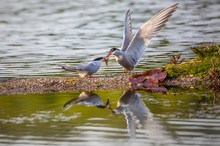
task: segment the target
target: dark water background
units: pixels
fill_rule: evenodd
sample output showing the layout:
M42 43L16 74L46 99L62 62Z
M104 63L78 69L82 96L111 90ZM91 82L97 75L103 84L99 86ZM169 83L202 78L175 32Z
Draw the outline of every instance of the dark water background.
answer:
M174 3L179 2L179 7L165 28L152 41L141 63L134 71L158 67L167 63L171 54L180 53L184 58L188 59L194 56L189 47L202 42L220 42L219 34L220 30L220 0L187 0L183 1L133 0L61 0L57 1L51 0L0 0L0 77L57 76L69 76L76 75L62 70L56 65L61 64L76 64L89 61L96 57L103 56L108 52L108 48L120 46L122 38L123 23L126 11L131 8L134 32L147 20L160 10ZM0 96L0 145L83 145L98 146L104 145L108 146L119 145L133 146L140 145L164 145L169 146L176 145L183 146L187 145L200 146L219 146L220 140L220 110L219 99L215 94L206 92L201 89L192 89L188 90L170 89L167 95L152 93L141 91L127 95L125 99L121 98L124 90L100 91L93 92L98 96L92 100L81 102L68 108L63 108L64 104L73 98L77 98L81 93L58 93ZM103 66L98 75L121 73L122 71L118 64L111 60L108 67ZM99 108L104 105L109 98L113 112L107 108Z

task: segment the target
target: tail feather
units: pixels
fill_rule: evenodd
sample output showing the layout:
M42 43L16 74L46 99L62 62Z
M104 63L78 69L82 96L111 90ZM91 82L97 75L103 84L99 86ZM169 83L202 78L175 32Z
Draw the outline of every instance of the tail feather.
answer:
M76 72L77 69L73 66L67 65L59 65L59 66L68 71L75 72Z

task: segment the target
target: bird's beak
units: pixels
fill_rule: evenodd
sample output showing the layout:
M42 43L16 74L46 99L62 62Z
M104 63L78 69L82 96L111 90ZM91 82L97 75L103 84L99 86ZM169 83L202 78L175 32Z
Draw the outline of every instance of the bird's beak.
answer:
M113 52L111 50L106 57L107 57L111 56Z
M103 60L105 63L107 67L108 65L109 58L108 57L104 57Z

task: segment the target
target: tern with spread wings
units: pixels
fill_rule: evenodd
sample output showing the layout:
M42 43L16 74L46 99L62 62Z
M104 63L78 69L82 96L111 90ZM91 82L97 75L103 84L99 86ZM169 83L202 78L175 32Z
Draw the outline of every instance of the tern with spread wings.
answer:
M165 25L165 24L169 19L175 11L177 8L178 3L162 10L154 16L148 21L142 25L134 36L132 34L131 18L130 14L130 10L126 13L125 22L124 26L123 41L120 49L116 48L112 48L109 52L107 56L108 57L113 54L116 58L116 60L124 69L132 71L139 63L145 51L145 49L149 44L152 37L156 35Z

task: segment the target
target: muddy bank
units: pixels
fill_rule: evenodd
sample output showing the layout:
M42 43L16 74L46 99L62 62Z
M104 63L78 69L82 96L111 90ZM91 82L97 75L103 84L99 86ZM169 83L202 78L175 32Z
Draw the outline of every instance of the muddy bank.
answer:
M162 87L175 86L189 88L189 87L210 86L212 85L212 83L206 82L201 82L200 83L199 78L193 77L179 78L171 79L167 79L162 82L156 83L146 87L147 86L140 85L140 83L132 83L130 80L130 75L116 75L118 76L110 77L100 77L88 78L66 77L49 77L35 78L17 79L13 79L2 81L0 83L0 95L17 94L40 93L56 92L83 91L105 90L116 89L127 89L131 88L138 89L153 89L151 88L162 90L158 87Z
M33 78L17 79L13 79L2 81L0 83L0 94L4 95L11 94L38 93L55 92L59 92L78 91L82 91L86 90L87 91L98 90L113 89L117 89L128 88L128 85L129 81L127 76L125 75L116 75L118 76L110 77L100 77L88 78L68 77L51 77Z

